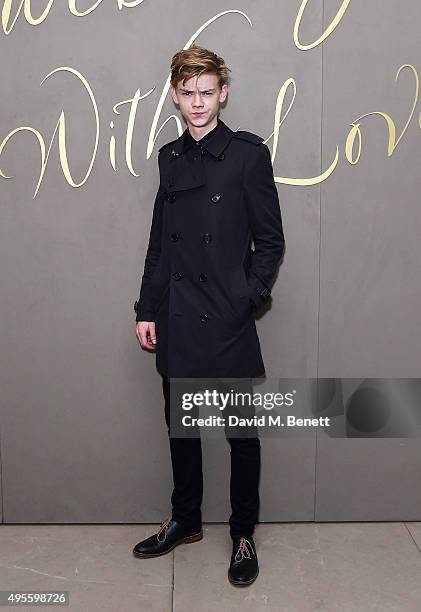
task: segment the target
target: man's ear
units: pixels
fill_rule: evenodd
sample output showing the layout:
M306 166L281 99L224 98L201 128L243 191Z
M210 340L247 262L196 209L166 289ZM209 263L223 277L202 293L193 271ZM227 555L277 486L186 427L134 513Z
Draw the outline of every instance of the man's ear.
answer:
M178 101L176 91L175 89L171 84L170 89L171 95L173 100L175 104L178 104Z
M224 102L227 96L228 92L228 88L227 84L224 84L221 89L220 97L220 101L221 103Z

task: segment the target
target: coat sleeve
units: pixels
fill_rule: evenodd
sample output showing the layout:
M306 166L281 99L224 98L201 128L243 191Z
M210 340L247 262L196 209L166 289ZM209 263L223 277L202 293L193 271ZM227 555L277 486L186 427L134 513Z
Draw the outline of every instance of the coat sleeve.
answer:
M148 245L145 261L144 268L138 300L134 304L134 308L136 315L136 322L143 321L155 321L155 312L152 294L151 293L151 279L158 264L161 254L164 197L165 193L161 182L160 153L158 156L158 162L160 174L160 184L155 199L154 205Z
M266 144L262 143L252 147L245 163L244 172L245 199L248 211L250 227L255 248L252 252L251 263L248 274L248 281L250 289L250 297L256 310L270 299L271 291L270 286L276 273L277 267L285 248L285 242L278 194L273 174L270 152Z

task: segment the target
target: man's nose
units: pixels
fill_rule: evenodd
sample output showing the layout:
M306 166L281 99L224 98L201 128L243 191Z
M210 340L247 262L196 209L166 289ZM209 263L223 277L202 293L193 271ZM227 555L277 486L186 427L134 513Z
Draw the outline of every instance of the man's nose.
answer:
M199 93L195 93L194 95L193 93L193 106L202 106L203 104L202 98L200 94Z

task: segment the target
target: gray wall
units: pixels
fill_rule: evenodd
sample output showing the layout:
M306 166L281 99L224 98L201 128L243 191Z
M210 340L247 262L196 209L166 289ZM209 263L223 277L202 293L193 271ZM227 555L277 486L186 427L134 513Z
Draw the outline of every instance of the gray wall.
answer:
M158 178L156 158L158 147L179 135L173 119L161 131L150 158L146 152L152 121L169 72L170 58L206 20L232 7L223 3L153 1L119 12L115 3L104 3L84 18L71 16L66 3L57 2L43 23L32 27L20 16L9 36L1 35L2 109L0 115L0 140L19 126L31 126L41 133L48 147L63 108L66 118L66 148L73 179L82 182L91 159L95 140L95 114L88 95L74 73L59 72L40 84L49 71L66 66L81 72L93 90L99 114L99 145L90 177L78 188L70 187L61 169L56 135L43 180L34 199L40 168L40 149L34 134L27 130L15 134L0 154L0 170L11 179L0 179L0 243L2 314L0 321L1 440L3 522L159 522L168 511L171 474L160 380L153 357L140 349L134 331L133 302L138 293ZM344 154L351 123L367 112L382 111L394 118L398 138L408 118L414 98L415 76L405 69L396 83L397 68L406 62L421 70L419 35L421 5L415 0L406 3L352 0L343 19L324 43L306 51L295 46L292 32L301 1L244 1L238 6L253 23L238 13L223 15L198 36L197 42L222 54L234 76L222 118L233 129L248 129L263 136L272 150L275 106L280 87L290 77L296 84L295 102L280 130L273 174L289 179L278 183L287 246L269 310L257 321L268 378L321 377L417 377L421 360L419 231L421 227L418 108L392 156L387 155L388 135L384 118L373 115L361 119L362 147L359 163L350 165ZM420 476L421 456L419 439L332 437L323 432L311 437L262 440L261 521L421 520ZM204 521L227 521L229 513L229 446L224 440L204 440L205 488ZM341 1L310 0L299 33L303 44L316 40L335 16ZM137 107L132 144L133 177L125 161L124 150L129 108L125 104L114 114L113 105L156 87ZM320 176L333 162L338 147L338 163L330 176L314 184L299 184L294 180ZM182 118L168 94L158 120L158 129L172 113ZM116 137L117 171L109 163L108 144L112 134ZM283 114L292 98L288 89Z

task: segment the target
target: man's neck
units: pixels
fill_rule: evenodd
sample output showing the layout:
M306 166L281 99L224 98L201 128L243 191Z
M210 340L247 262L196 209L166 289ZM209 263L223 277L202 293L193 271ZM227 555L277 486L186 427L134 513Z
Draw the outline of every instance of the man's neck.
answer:
M197 141L201 139L208 133L217 126L218 122L218 118L216 116L212 123L201 128L198 128L192 125L188 125L189 132L193 139Z

